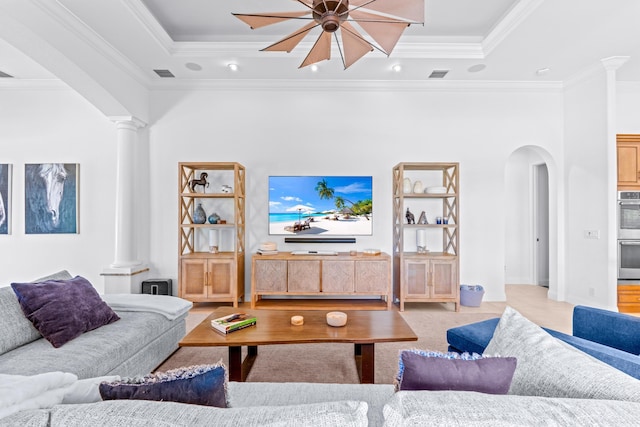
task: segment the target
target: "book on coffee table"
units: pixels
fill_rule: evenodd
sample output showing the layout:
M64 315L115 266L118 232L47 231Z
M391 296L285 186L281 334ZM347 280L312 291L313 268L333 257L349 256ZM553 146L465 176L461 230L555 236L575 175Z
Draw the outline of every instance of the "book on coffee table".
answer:
M229 315L211 320L211 326L217 331L226 334L251 326L255 325L257 320L255 316L249 315L245 313L234 313Z

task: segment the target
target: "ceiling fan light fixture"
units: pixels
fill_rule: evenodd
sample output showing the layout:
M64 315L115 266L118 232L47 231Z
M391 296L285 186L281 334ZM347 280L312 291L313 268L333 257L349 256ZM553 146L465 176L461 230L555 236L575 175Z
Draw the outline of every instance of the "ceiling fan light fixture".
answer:
M340 28L341 23L347 19L349 14L349 1L347 0L338 1L324 0L314 0L312 5L313 9L313 19L327 32L332 33L336 31Z
M306 25L262 50L291 52L314 28L320 27L322 32L305 58L299 68L330 59L331 53L331 35L339 30L341 37L334 37L345 69L368 53L375 49L389 56L405 29L412 24L424 24L425 0L350 0L297 0L297 3L304 5L308 10L292 12L255 13L251 14L233 13L233 15L254 29L289 20L298 20L307 21ZM362 36L361 31L365 32L372 41ZM359 28L353 27L354 22Z

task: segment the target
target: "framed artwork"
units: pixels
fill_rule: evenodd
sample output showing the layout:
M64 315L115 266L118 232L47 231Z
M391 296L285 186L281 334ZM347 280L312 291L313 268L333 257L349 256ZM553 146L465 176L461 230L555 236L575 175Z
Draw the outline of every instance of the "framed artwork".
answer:
M36 164L25 164L25 234L73 234L78 232L78 177L79 165L68 163L40 163Z
M5 234L10 234L11 216L11 180L12 164L0 164L0 235Z

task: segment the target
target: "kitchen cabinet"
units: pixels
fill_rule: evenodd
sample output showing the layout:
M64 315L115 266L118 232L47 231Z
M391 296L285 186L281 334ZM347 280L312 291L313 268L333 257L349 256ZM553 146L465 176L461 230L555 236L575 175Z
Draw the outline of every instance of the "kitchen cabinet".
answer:
M617 164L618 190L640 190L640 135L628 134L617 134Z

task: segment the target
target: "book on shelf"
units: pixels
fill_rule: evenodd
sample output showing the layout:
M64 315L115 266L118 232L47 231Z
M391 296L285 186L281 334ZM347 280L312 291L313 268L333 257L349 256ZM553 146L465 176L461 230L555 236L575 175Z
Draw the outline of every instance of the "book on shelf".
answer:
M275 255L279 253L278 250L266 250L258 249L257 252L258 254L263 255Z
M226 334L251 326L255 325L257 320L256 317L245 313L234 313L229 315L211 320L211 324L212 328L221 333Z

